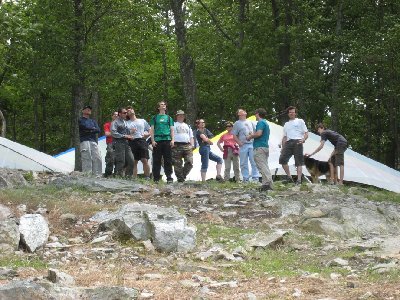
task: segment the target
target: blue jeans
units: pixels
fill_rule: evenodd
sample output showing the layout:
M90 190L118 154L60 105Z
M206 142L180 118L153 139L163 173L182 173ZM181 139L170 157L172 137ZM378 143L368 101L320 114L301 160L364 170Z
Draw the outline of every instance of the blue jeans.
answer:
M218 156L211 152L210 146L201 146L199 149L199 153L201 156L201 172L206 172L208 168L209 159L217 163L218 164L222 164L223 161L221 157Z
M254 180L258 180L260 176L254 160L253 148L253 144L251 143L246 143L241 146L239 150L240 166L243 179L243 181L248 181L250 176L249 174L249 170L248 161L250 161L251 169L251 175Z

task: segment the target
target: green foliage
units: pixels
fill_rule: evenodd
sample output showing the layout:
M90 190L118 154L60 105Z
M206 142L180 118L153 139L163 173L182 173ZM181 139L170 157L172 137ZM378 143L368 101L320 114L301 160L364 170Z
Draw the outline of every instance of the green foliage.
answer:
M28 268L27 267L33 268L38 270L47 269L48 267L47 263L38 257L36 256L28 256L24 257L18 256L1 256L0 259L0 267L10 268L15 269L22 267Z

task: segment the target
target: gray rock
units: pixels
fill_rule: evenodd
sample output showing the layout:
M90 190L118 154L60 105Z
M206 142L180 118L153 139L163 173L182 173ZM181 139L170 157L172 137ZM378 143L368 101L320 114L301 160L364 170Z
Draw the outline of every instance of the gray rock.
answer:
M10 219L5 219L7 220L0 221L0 258L2 254L8 254L12 253L16 250L18 249L20 238L20 234L18 226L14 220Z
M307 231L314 232L312 233L327 235L337 237L343 237L345 236L345 232L342 226L342 225L339 224L334 220L330 218L316 218L312 219L309 219L304 222L301 224L301 228Z
M5 188L12 188L20 186L26 186L27 182L21 172L17 170L6 169L0 168L0 189Z
M329 262L328 261L328 266L332 267L333 266L348 266L349 262L348 261L341 258L335 258L335 259Z
M1 267L0 270L0 279L10 279L14 277L18 276L16 271L15 270Z
M193 194L197 197L206 197L210 195L211 194L207 191L200 190L202 191L197 191Z
M141 241L151 240L155 248L160 251L167 252L177 251L180 252L186 252L191 250L195 247L196 237L196 228L187 225L187 219L176 210L171 208L164 208L154 205L134 203L130 203L122 207L117 211L113 213L103 212L95 215L91 220L101 220L99 230L111 230L117 234L129 236L136 240Z
M1 204L0 205L0 221L1 221L11 218L13 215L10 209L7 207Z
M254 235L250 238L246 244L246 249L251 250L262 249L273 248L277 246L278 245L283 244L283 238L287 233L287 231L284 231L280 230L270 234L262 233L258 233Z
M43 300L53 300L54 298L47 290L38 284L34 282L24 281L12 281L9 283L4 285L0 285L0 300L24 300L28 299Z
M107 178L80 177L74 176L64 176L53 179L50 183L51 184L59 186L63 188L69 186L76 186L83 187L90 191L103 192L119 192L123 191L138 192L143 192L147 190L147 187L143 185L134 183L132 181Z
M71 213L65 213L67 214L63 214L60 216L60 220L61 220L66 223L75 224L77 222L78 218L77 216Z
M38 248L44 245L47 241L50 233L47 221L46 221L42 215L38 214L28 214L21 217L20 220L19 230L21 235L21 241L26 247L28 251L33 252Z
M389 272L393 270L400 270L400 265L395 263L396 262L391 262L387 263L384 263L376 265L373 267L372 268L373 271L377 273L381 274Z
M50 282L68 286L75 285L75 281L73 277L72 276L68 274L63 272L56 269L49 269L48 272L48 276L47 278Z
M137 289L115 286L108 287L101 287L87 288L82 289L85 293L85 297L82 297L82 299L95 300L102 300L106 299L111 300L129 300L138 299L139 293Z

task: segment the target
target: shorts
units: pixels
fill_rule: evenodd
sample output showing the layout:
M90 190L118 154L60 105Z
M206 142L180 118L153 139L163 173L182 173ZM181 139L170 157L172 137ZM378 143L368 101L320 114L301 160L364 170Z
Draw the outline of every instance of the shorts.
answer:
M139 138L129 141L129 142L134 158L134 160L138 161L142 159L149 159L149 154L148 145L145 139Z
M344 153L347 149L347 144L343 143L339 143L335 146L334 161L334 166L344 166Z
M297 143L301 140L288 140L284 145L281 152L279 159L279 164L284 165L288 164L288 162L292 155L294 155L295 162L295 166L303 166L304 164L303 147L303 143Z

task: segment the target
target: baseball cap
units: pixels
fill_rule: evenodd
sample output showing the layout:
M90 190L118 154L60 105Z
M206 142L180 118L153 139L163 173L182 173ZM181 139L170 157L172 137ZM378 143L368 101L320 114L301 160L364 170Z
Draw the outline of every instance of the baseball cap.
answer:
M88 108L92 110L92 107L90 105L87 105L83 106L82 110L83 110Z
M186 113L182 110L178 110L176 113L176 115L183 115Z

